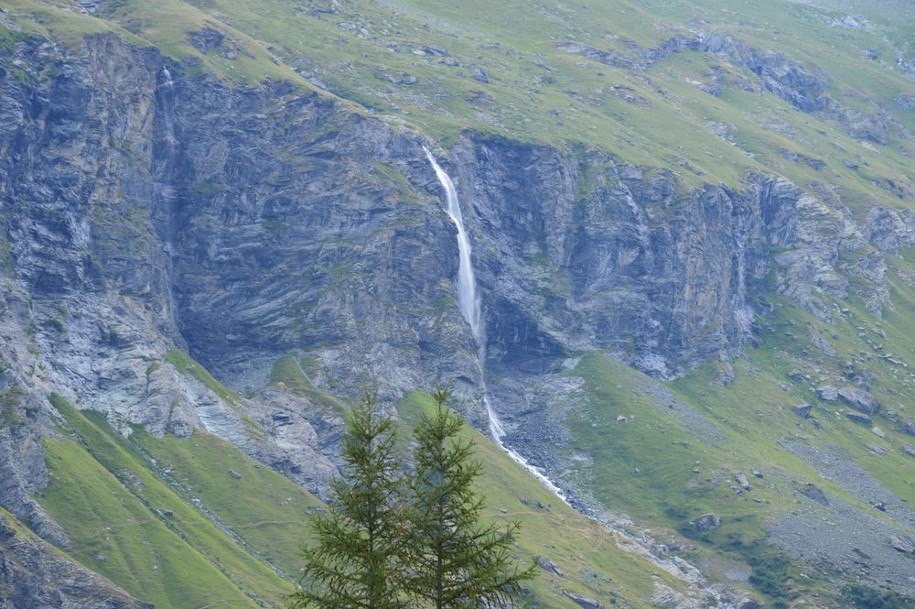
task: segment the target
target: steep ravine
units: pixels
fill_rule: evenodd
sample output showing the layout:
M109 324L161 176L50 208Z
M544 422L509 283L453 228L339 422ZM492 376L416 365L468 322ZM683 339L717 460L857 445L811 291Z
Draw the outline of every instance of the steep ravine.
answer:
M465 219L484 302L482 330L475 333L462 315L453 287L459 268L452 223L441 208L438 185L419 134L349 110L337 101L283 82L242 89L185 70L150 49L132 48L113 35L95 35L79 53L63 53L40 39L25 39L1 56L5 66L17 60L22 67L0 73L0 184L3 264L0 268L2 387L8 399L0 439L0 504L47 540L65 548L66 536L29 496L48 484L39 438L54 432L56 416L45 398L56 391L81 408L101 410L125 434L138 424L157 434L189 435L195 427L208 429L320 495L334 470L334 440L342 421L311 400L263 390L276 360L289 353L313 364L309 379L316 387L344 397L356 394L361 383L376 384L388 403L414 388L450 384L468 419L479 428L487 425L476 337L485 337L485 362L496 407L504 416L508 442L535 465L550 465L541 445L543 434L555 434L522 387L531 376L560 370L569 358L590 351L608 352L659 378L679 377L701 363L752 347L755 321L767 312L767 294L778 291L822 319L833 314L822 295L875 294L874 311L885 305L879 271L850 284L838 267L841 253L875 251L872 266L886 268L874 245L913 243L903 216L884 210L862 227L840 203L822 201L777 176L751 175L734 187L711 185L687 192L668 171L625 165L605 151L541 147L465 132L444 161L468 202ZM176 359L175 350L185 350L237 393L222 394ZM279 429L270 422L278 411L293 422Z

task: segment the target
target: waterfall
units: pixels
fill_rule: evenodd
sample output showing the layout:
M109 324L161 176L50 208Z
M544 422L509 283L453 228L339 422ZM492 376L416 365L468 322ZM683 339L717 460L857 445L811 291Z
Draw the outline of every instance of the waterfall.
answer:
M174 85L170 72L163 64L160 74L159 82L159 86L170 88L172 88Z
M446 193L446 211L456 226L459 255L459 264L457 288L458 294L458 303L463 316L470 326L473 335L479 347L483 346L481 305L471 260L471 249L469 239L464 226L462 214L456 190L452 181L448 175L439 165L429 150L423 146L424 151L434 170L439 181Z
M567 504L568 500L558 486L554 483L537 468L529 464L525 458L504 444L503 439L506 433L498 416L492 407L485 384L485 343L482 323L481 300L477 288L471 257L471 246L463 221L463 217L456 189L449 175L442 169L428 149L424 146L422 147L446 195L446 211L456 226L459 257L457 288L458 304L464 318L470 327L478 348L480 372L483 379L484 401L487 410L490 434L502 449L516 462L533 475L549 490Z

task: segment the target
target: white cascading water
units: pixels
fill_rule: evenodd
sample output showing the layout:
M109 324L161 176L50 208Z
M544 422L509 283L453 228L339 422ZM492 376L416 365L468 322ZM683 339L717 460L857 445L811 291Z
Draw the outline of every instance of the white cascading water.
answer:
M471 260L471 249L469 239L464 226L462 214L456 190L452 181L448 175L438 164L428 148L422 147L434 170L439 181L446 193L446 211L456 226L459 255L459 265L457 286L459 307L465 319L468 323L478 346L483 344L482 329L482 319L480 298L477 291L475 278Z
M471 257L471 249L469 239L463 223L463 218L456 189L450 177L439 165L429 150L424 145L423 149L436 175L446 194L446 211L456 226L459 255L459 263L457 287L459 309L470 327L478 348L480 369L484 384L484 402L487 409L490 432L493 438L510 457L533 475L549 490L562 500L568 504L568 500L557 485L548 478L537 468L529 464L525 458L504 444L503 439L506 433L496 413L492 408L485 386L485 376L483 369L485 358L485 342L483 334L481 302L478 292Z
M165 65L163 66L161 72L161 86L165 86L170 88L174 86L174 84L170 72Z

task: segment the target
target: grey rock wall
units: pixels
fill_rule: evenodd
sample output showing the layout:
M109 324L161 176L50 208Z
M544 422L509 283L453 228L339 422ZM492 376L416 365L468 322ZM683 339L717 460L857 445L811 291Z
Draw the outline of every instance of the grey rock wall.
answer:
M343 421L303 395L263 388L275 359L289 353L314 358L313 384L338 395L358 395L361 384L378 385L382 398L392 401L411 388L451 384L471 421L484 428L479 352L454 300L457 248L438 183L422 151L420 134L359 114L324 96L280 82L245 88L229 86L165 60L154 50L133 48L111 35L89 36L81 52L65 52L37 38L0 52L0 384L4 396L0 442L0 504L52 542L65 547L66 537L29 497L48 482L37 442L56 420L46 396L55 391L79 407L99 410L127 434L132 424L184 436L204 427L320 494L334 472L334 443ZM767 293L784 293L824 320L833 315L827 300L850 293L849 273L858 273L874 313L888 304L883 254L912 243L911 217L891 210L875 210L861 227L839 201L771 176L751 175L734 188L711 184L689 191L670 172L627 165L605 152L537 146L466 132L451 150L436 152L458 185L483 299L486 367L498 379L492 388L514 416L532 410L509 390L530 375L556 370L567 357L594 349L613 353L659 378L669 378L753 344L756 319L767 312ZM229 387L249 394L226 397L166 361L171 349L186 350ZM265 439L246 430L246 416L263 426Z
M82 53L67 57L35 38L15 50L25 74L5 70L0 82L6 120L0 133L0 192L3 198L4 284L20 315L8 318L4 357L14 372L40 367L25 385L55 390L80 406L103 410L116 424L135 423L184 435L214 419L201 391L161 361L170 348L184 349L236 390L259 390L276 358L290 352L316 356L321 365L314 382L333 392L355 394L360 383L378 384L383 398L395 398L409 388L451 382L468 404L470 418L480 423L478 350L453 300L457 258L453 227L442 209L443 195L421 150L421 136L346 110L333 100L280 82L242 90L166 63L154 50L132 48L112 36L93 36ZM769 289L788 295L825 320L832 314L822 298L846 295L851 271L885 284L880 255L844 268L841 254L909 243L908 220L889 210L874 212L867 227L858 227L839 201L823 200L778 178L752 174L736 189L713 184L686 191L671 172L630 166L601 151L541 147L469 133L441 159L458 183L484 302L487 365L507 376L554 370L567 355L594 349L609 351L660 378L675 376L708 359L732 353L753 342L754 319L766 311ZM874 312L886 305L885 290L872 289Z

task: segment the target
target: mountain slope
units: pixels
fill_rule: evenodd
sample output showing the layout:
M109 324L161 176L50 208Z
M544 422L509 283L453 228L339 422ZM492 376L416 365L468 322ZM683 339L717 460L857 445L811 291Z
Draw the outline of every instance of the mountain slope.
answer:
M544 606L573 606L573 595L634 606L696 607L708 593L720 607L741 605L746 594L775 605L890 606L915 593L909 575L915 525L910 507L915 427L909 336L915 304L911 159L915 122L911 24L904 5L844 2L639 2L571 3L308 0L299 2L3 0L0 4L0 473L0 502L20 532L30 529L139 599L165 606L279 604L296 577L295 538L334 476L345 404L365 384L378 387L385 409L420 407L415 388L451 385L459 409L478 429L488 429L486 397L507 428L506 442L557 481L578 508L607 521L630 550L663 556L663 567L612 549L614 535L560 506L485 440L490 506L521 514L532 533L518 548L561 566L534 588ZM440 188L422 147L430 147L457 184L482 298L483 340L478 345L456 302L457 249ZM181 577L189 562L207 576L205 587ZM99 578L100 597L124 597Z

